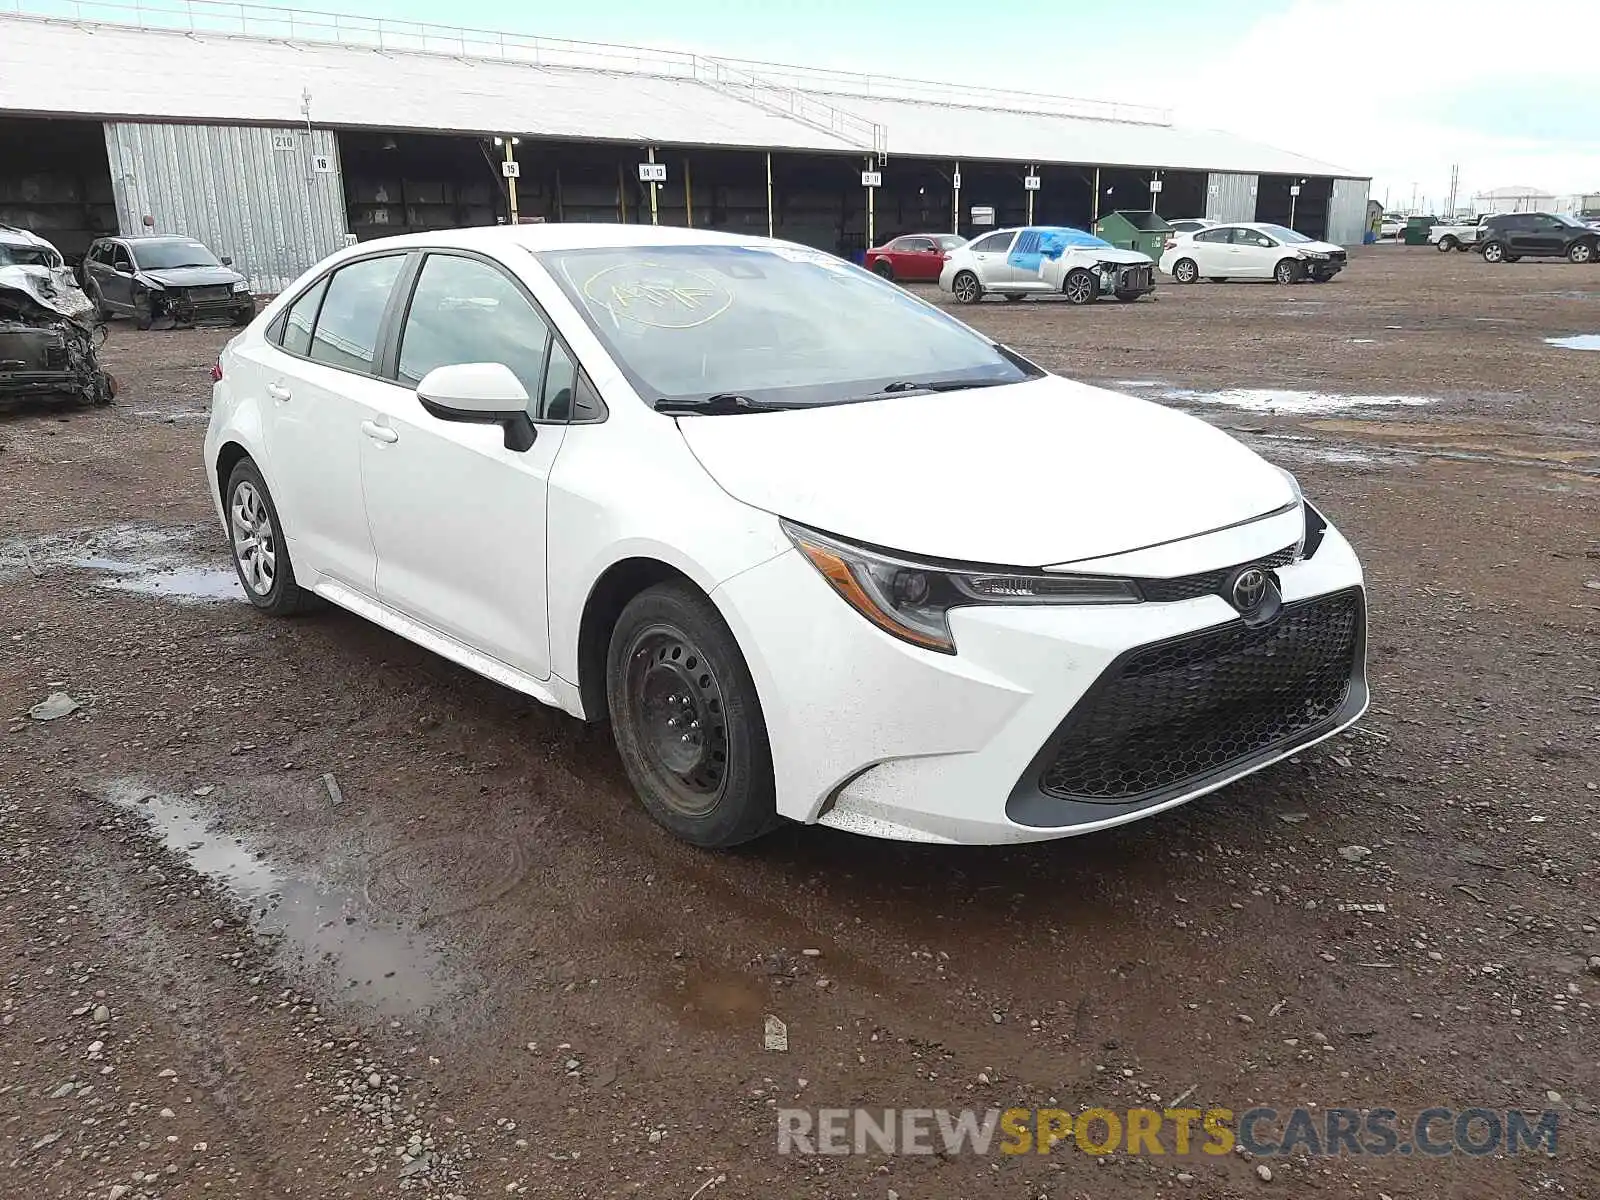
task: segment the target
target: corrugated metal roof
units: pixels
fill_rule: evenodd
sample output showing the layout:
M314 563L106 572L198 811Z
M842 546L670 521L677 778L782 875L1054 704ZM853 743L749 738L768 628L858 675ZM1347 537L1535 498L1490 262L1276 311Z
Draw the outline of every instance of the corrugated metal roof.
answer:
M0 111L129 119L282 124L303 122L302 90L311 92L311 118L316 125L423 131L519 134L620 143L862 152L861 128L869 121L885 127L890 155L1348 176L1341 168L1216 132L915 101L804 92L814 105L840 110L832 129L802 102L783 112L782 89L753 89L737 78L722 82L657 73L590 69L372 47L0 16Z

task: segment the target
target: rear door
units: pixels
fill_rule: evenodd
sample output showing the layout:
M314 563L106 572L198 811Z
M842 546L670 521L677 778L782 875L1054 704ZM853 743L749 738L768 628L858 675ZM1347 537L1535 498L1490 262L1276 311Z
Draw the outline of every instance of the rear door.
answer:
M367 517L376 549L379 600L388 608L537 679L550 677L546 584L546 518L548 475L563 441L578 385L575 361L525 287L491 259L456 251L428 251L402 313L375 420L363 426L360 454ZM501 426L440 420L424 410L414 389L435 366L492 361L508 367L526 389L537 435L527 451L508 450Z
M1225 227L1201 230L1195 233L1185 250L1188 257L1193 258L1201 276L1209 278L1230 276L1230 268L1233 264L1231 256L1231 228Z
M269 480L302 585L333 583L366 598L376 597L376 560L364 506L361 479L361 426L377 415L376 399L390 387L376 376L376 355L391 314L394 287L407 260L406 252L391 252L348 261L306 289L269 331L266 339L238 355L249 362L249 385L266 397L261 409L268 414L265 433L271 467Z
M1017 233L1014 229L986 235L974 241L968 248L981 281L986 288L1006 287L1014 281L1014 273L1008 262L1008 253Z

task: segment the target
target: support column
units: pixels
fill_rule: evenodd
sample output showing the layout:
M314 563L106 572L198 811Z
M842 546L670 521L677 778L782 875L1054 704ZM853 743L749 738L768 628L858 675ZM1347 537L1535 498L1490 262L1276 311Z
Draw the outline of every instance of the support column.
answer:
M1026 224L1031 226L1034 222L1035 190L1027 187L1026 192L1027 203L1026 208L1027 217ZM1035 177L1035 168L1033 164L1029 164L1027 172L1030 179Z
M650 183L650 197L651 219L652 225L659 225L658 185L653 179ZM648 150L648 163L655 165L655 149L652 145Z
M509 213L509 223L515 227L519 222L517 177L508 171L505 176L508 189ZM511 169L516 170L516 161L514 156L513 143L515 139L506 134L503 138L504 156L504 162L512 165Z
M1092 209L1091 228L1090 232L1094 232L1092 227L1098 223L1100 209L1101 183L1101 168L1097 166L1094 172L1094 197Z
M689 158L686 154L683 162L686 217L686 223L688 227L693 228L692 193L692 182Z
M959 236L960 214L960 164L957 160L954 165L953 182L952 227L951 233Z
M773 198L773 180L771 151L766 153L766 189L768 224L768 237L775 237L775 220Z
M871 248L875 243L875 188L869 187L865 189L867 193L866 248ZM873 170L873 159L869 156L866 160L865 171Z

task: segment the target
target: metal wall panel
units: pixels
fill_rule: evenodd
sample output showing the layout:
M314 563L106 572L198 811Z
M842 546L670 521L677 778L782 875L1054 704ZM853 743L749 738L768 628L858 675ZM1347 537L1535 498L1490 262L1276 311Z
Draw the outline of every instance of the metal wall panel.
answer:
M1333 180L1326 240L1332 243L1349 246L1362 244L1367 227L1367 205L1369 190L1369 180L1338 178Z
M1206 217L1211 220L1222 222L1254 221L1259 175L1211 173L1208 178Z
M105 134L120 229L126 236L150 232L184 234L200 239L219 256L229 256L257 294L279 293L316 261L342 246L347 223L336 136L329 130L302 127L228 126L107 122Z

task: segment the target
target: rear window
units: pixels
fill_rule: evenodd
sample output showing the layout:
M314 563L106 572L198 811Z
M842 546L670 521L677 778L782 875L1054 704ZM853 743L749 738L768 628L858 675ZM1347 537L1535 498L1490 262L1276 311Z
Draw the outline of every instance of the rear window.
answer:
M317 318L308 357L331 366L371 374L383 316L393 284L404 261L403 255L395 254L373 259L361 260L339 269L333 273Z

